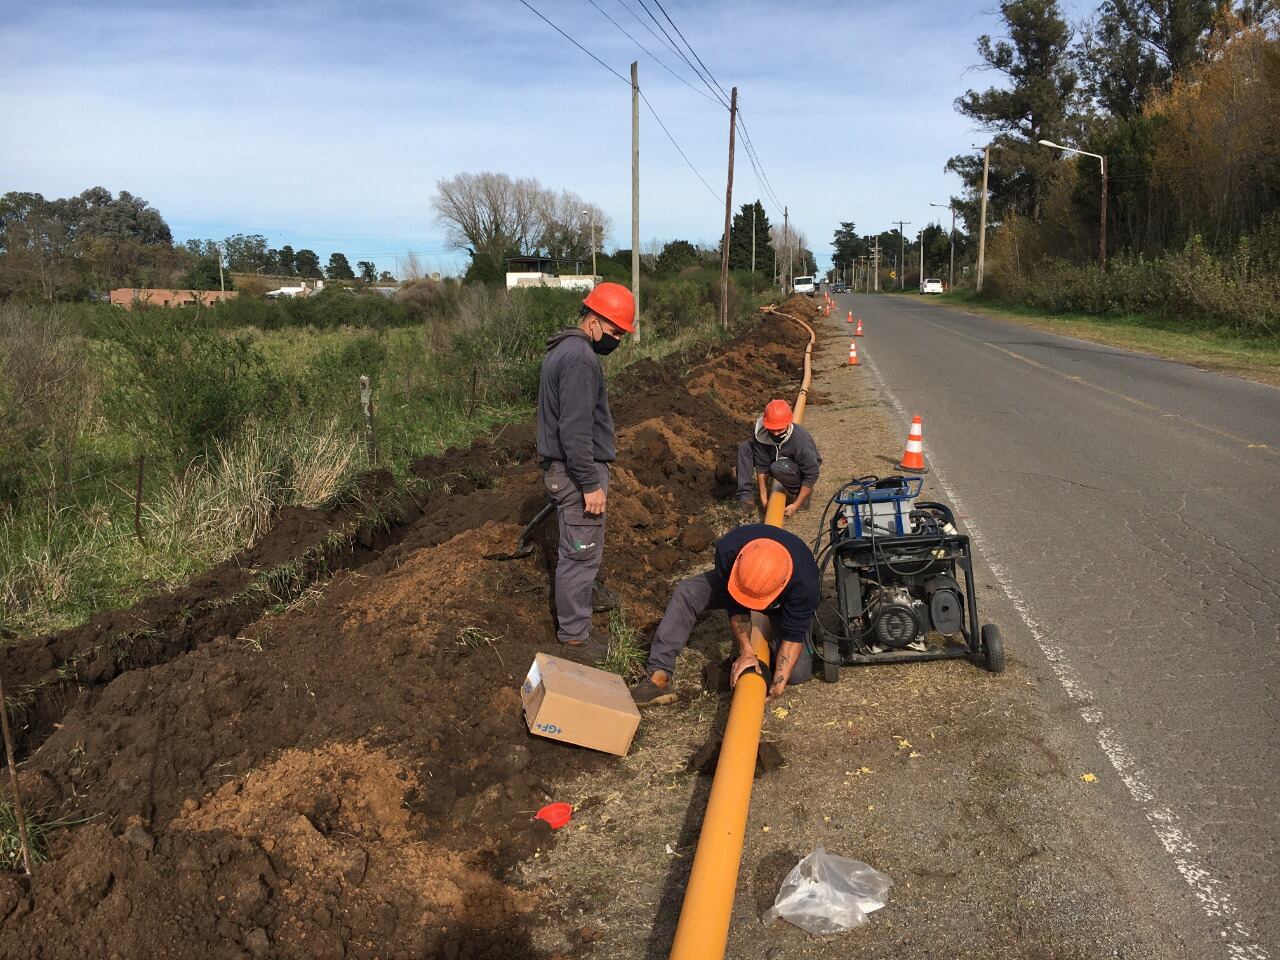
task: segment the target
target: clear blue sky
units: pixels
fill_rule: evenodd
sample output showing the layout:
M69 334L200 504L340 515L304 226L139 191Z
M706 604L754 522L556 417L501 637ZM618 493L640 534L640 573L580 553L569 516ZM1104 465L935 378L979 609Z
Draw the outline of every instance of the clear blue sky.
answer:
M428 205L438 179L462 171L496 170L572 190L605 208L614 222L607 246L630 246L630 90L515 0L439 3L19 2L0 0L0 192L25 189L62 197L94 185L141 194L164 214L178 239L262 232L272 244L315 248L323 260L334 249L394 270L398 254L414 249L432 269L454 270L465 258L448 251ZM995 78L975 70L974 38L998 26L990 2L786 3L665 1L666 10L725 89L737 84L744 118L772 187L822 258L838 221L852 219L867 233L905 218L916 231L959 186L942 165L979 136L951 104L968 86L988 86ZM641 86L675 138L719 196L708 193L646 111L642 111L642 242L680 238L715 244L722 229L727 112L675 78L585 0L529 1L623 76L639 58ZM636 0L595 0L604 10L689 83L706 92L687 66L648 33L631 11L654 27ZM734 205L764 196L742 151L738 150Z

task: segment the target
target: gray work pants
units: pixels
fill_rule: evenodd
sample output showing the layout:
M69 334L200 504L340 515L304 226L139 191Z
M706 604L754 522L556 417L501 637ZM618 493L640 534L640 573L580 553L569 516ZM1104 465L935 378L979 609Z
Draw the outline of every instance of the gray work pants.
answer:
M759 500L757 473L754 463L753 446L751 440L745 440L739 444L737 452L737 500L742 503L755 504ZM799 488L786 488L787 497L794 498L798 492Z
M652 641L648 663L648 673L660 670L673 674L677 657L687 645L691 633L699 617L710 610L727 608L730 602L724 578L714 570L683 579L677 584ZM805 652L800 657L788 680L788 686L808 681L812 674L812 659ZM778 645L777 639L770 639L771 659L776 660ZM738 653L735 645L734 656Z
M555 503L559 528L558 556L555 577L555 603L558 639L562 642L583 642L590 636L592 609L592 590L602 562L605 537L605 514L585 514L583 493L569 476L563 462L552 461L544 471L544 483L549 497ZM596 463L600 485L607 495L609 472L607 463Z

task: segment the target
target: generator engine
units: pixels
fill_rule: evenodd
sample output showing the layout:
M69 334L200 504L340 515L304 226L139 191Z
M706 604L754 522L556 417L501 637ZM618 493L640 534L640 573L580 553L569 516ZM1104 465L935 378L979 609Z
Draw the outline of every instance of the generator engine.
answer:
M978 629L969 539L956 529L952 511L944 504L919 500L923 479L919 477L864 477L845 484L828 505L826 545L816 552L824 571L833 570L834 592L824 585L824 599L814 630L823 643L817 657L823 661L823 677L833 681L838 665L945 658L986 654L989 666L1004 663L998 630L990 624Z

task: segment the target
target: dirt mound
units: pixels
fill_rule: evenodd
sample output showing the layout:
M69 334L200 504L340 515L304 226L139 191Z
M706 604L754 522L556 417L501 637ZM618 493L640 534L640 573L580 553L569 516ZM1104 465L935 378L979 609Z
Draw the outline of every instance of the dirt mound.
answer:
M527 735L516 689L536 650L555 649L547 596L554 560L552 523L541 531L543 549L529 559L503 563L482 558L508 549L544 497L528 430L507 430L470 448L419 461L410 492L373 480L362 499L324 511L289 512L251 552L168 595L5 653L29 689L71 662L73 683L85 685L74 697L37 697L45 721L25 724L26 769L59 804L56 813L94 816L94 824L63 835L54 863L40 869L33 884L0 883L0 956L534 957L525 931L529 910L545 917L555 899L510 885L508 869L554 838L530 817L563 780L610 759ZM799 370L803 340L788 322L769 318L738 340L712 353L638 365L612 384L620 454L611 490L606 574L635 624L655 621L667 599L669 573L704 559L715 532L698 516L732 489L732 452L769 392L782 392ZM80 680L86 652L123 624L145 623L162 640L150 658L112 659L110 671ZM282 566L299 572L284 601L223 602ZM177 598L198 598L194 616Z

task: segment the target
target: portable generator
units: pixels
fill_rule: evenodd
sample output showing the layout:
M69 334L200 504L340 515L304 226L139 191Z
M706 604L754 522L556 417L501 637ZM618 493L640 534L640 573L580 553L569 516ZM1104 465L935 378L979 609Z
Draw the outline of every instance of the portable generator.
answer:
M823 596L814 624L814 653L825 681L836 682L840 666L967 658L983 663L994 673L1004 669L1003 641L995 624L979 625L969 537L958 531L952 511L945 504L919 500L924 478L900 476L880 477L868 476L845 483L828 502L813 549L823 573Z

